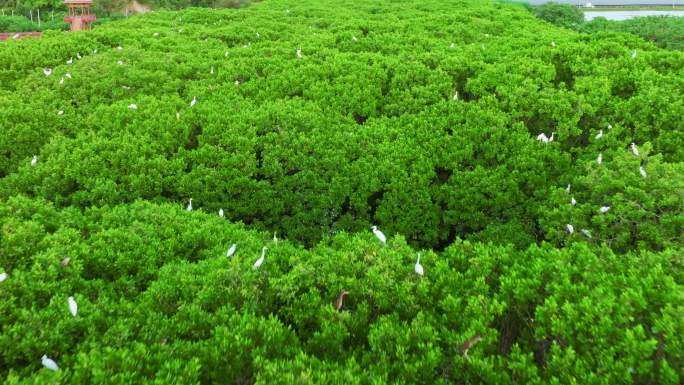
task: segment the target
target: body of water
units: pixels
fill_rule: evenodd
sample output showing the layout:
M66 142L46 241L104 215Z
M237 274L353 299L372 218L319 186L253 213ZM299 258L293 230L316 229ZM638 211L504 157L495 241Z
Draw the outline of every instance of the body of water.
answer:
M633 5L684 5L684 0L613 0L553 0L553 2L580 5L590 2L595 5L608 6ZM523 0L531 4L536 5L552 2L551 0Z
M585 11L585 20L591 20L597 17L603 17L609 20L625 20L630 19L635 17L646 16L675 16L684 17L684 11L649 11L643 10L645 11Z

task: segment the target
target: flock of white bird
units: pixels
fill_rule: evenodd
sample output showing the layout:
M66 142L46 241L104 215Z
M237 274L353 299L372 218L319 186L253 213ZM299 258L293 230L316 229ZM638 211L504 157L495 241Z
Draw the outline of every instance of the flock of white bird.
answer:
M41 358L42 365L50 370L57 371L59 368L56 362L44 354ZM78 311L78 306L74 297L70 296L67 301L70 312L75 318ZM262 249L260 257L254 262L253 269L258 269L264 264L267 248L265 245ZM384 245L387 240L383 232L379 230L377 226L373 225L371 229L376 238ZM424 274L424 269L420 262L421 253L418 253L416 262L414 266L414 270L416 274L422 277ZM552 132L549 138L544 132L537 136L537 140L544 143L549 143L554 141L555 132ZM233 243L229 248L226 255L229 258L233 257L237 249L237 244ZM635 156L639 156L638 148L633 142L630 146L632 152ZM574 226L568 223L565 228L569 234L574 234ZM601 214L607 213L611 207L609 206L603 206L598 209ZM45 76L51 76L53 72L52 68L44 68L43 72ZM64 84L65 78L72 79L72 75L68 72L60 80L59 84ZM585 229L580 229L580 232L588 238L592 238L591 233ZM34 155L31 160L31 166L36 167L38 160L38 156ZM645 169L641 165L639 171L642 178L647 176ZM4 272L0 274L0 282L6 281L8 275ZM296 50L297 59L303 58L301 47ZM188 212L193 210L192 201L191 197L186 208ZM199 102L194 96L190 103L190 107L194 107ZM596 141L603 136L603 130L599 130L595 137ZM137 110L138 106L132 102L127 107L132 110ZM598 153L597 164L602 164L602 154ZM73 64L73 57L66 61L67 66ZM222 208L219 211L219 216L224 218L224 212ZM458 91L453 95L453 100L458 100ZM577 203L573 196L570 201L573 206ZM637 54L636 50L632 54L632 58L636 60ZM273 238L274 244L278 241L275 232ZM357 36L352 36L352 41L358 41ZM77 59L82 59L81 53L77 53ZM180 119L180 113L176 112L176 118ZM552 41L551 46L556 48L556 43ZM568 185L565 191L570 192L570 185ZM227 50L223 57L228 57L229 53ZM119 60L117 65L123 65L123 61ZM210 73L214 74L214 68L212 65ZM62 115L64 111L60 110L57 115ZM119 46L116 49L120 51L124 48ZM235 80L235 85L239 85L239 81ZM454 43L451 43L450 48L454 48ZM153 36L160 36L157 32ZM97 54L96 49L92 53ZM613 127L609 124L608 129Z

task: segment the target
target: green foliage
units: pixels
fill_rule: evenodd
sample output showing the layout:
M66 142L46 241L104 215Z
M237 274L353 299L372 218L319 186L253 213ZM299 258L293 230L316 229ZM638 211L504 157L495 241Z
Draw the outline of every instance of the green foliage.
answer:
M32 23L30 20L23 16L0 16L0 32L30 32L35 31L58 30L68 30L68 24L62 21L61 17L54 20L48 20L42 21L40 25L36 22Z
M656 45L662 48L684 51L684 21L681 17L667 16L651 16L647 17L640 17L622 21L610 21L603 18L596 18L583 24L579 30L586 33L609 32L625 32L637 35L648 41L652 42Z
M0 272L8 274L0 286L0 382L9 384L174 383L524 384L681 384L684 378L684 268L682 237L684 233L684 53L660 49L626 33L581 34L540 22L523 7L502 2L418 0L388 1L281 0L230 10L191 9L129 17L83 33L46 32L42 38L0 43ZM57 373L40 367L44 353L59 363ZM375 223L389 238L382 246L368 228ZM74 296L79 308L76 318L69 313L67 297ZM262 267L252 268L264 245L268 247ZM419 251L425 276L413 272ZM334 305L342 290L349 292L338 311ZM238 251L229 259L225 252L236 242ZM555 138L546 144L536 138L541 134ZM184 209L191 197L194 211Z
M584 12L575 5L549 2L532 8L533 13L540 19L561 27L573 29L584 23Z
M516 252L515 248L456 241L440 255L423 251L424 278L412 272L416 254L401 237L392 237L384 247L369 232L353 236L342 233L307 251L286 241L270 242L268 233L257 233L212 214L190 212L170 204L158 205L140 201L129 205L78 210L58 210L45 201L18 196L4 202L0 209L0 264L9 277L0 284L0 378L5 383L149 383L318 383L322 382L443 384L463 381L505 384L530 383L678 383L684 374L684 329L682 325L684 284L681 250L617 254L580 242L562 250L543 245ZM54 373L40 368L41 354L49 354L62 369ZM257 271L252 268L263 244L269 247L264 264ZM76 318L69 313L66 298L73 295L80 306ZM349 292L339 312L332 304L343 289ZM476 335L482 338L464 354L461 345ZM224 256L228 245L238 243L237 253L229 260Z

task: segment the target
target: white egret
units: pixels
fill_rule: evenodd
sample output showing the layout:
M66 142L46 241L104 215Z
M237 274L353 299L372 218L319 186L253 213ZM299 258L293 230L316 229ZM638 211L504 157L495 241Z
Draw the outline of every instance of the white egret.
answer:
M123 65L123 61L119 60L117 62L118 65Z
M73 296L69 296L71 297L68 297L68 303L71 314L75 317L77 314L78 307L76 302Z
M591 233L588 230L584 229L580 229L581 233L587 237L587 238L591 239L592 237Z
M568 184L565 190L568 194L569 193L571 189L571 184Z
M46 76L50 76L52 73L52 69L50 68L44 68L43 71L45 75Z
M239 80L235 80L235 83L234 81L235 86L239 86L240 83Z
M155 37L159 36L159 34L160 33L156 32L154 33L153 34L154 38Z
M552 132L550 139L549 137L549 142L553 142L554 138L555 132Z
M224 57L227 58L229 54L229 52L227 51L224 52Z
M57 113L58 116L60 116L64 114L64 111L63 110L59 110Z
M599 153L598 158L597 156L597 160L596 160L599 165L602 164L602 153Z
M612 129L613 128L611 124L608 124L607 128L610 129Z
M224 217L224 210L221 208L218 213L218 214L220 217Z
M189 204L187 206L186 210L188 211L192 211L193 209L192 204L192 200L194 199L190 198L189 200Z
M45 355L44 354L41 358L41 362L44 367L53 371L57 371L59 369L58 366L55 361L49 358Z
M600 206L599 212L603 214L604 213L608 212L609 211L611 207L609 206L602 206L601 208Z
M128 108L133 110L137 110L137 108L138 108L136 104L130 104L128 107Z
M193 97L192 101L190 103L190 107L194 107L197 103L197 101L196 97Z
M64 257L60 263L61 266L64 267L68 265L70 261L70 257L66 256L67 257Z
M596 140L600 139L603 135L603 131L602 129L596 134L595 138Z
M214 74L214 66L211 66L210 73L210 74Z
M94 49L93 52L93 54L97 54L98 50L96 49Z
M335 302L335 307L336 311L340 311L342 309L343 305L344 298L350 293L342 289Z
M451 43L450 46L450 48L454 48L455 47L455 43Z
M542 133L537 136L537 140L543 142L543 143L547 143L549 142L549 138L544 134L546 133Z
M64 84L64 77L61 77L60 80L59 84L62 85Z
M276 232L274 232L273 237L273 242L277 244L278 240L276 236Z
M299 48L297 50L297 56L298 58L302 58L302 50L303 49Z
M122 46L118 46L117 49L118 50L120 51L124 49L123 48Z
M637 51L635 51L637 50L633 51L632 56L631 54L632 59L636 59L637 57Z
M357 38L354 34L352 37L352 40L356 42L357 41L359 40Z
M631 143L631 150L634 156L639 156L639 152L637 146L636 147L635 143Z
M567 223L566 228L569 234L573 234L574 232L574 226L570 224L568 224Z
M31 162L31 166L34 167L36 166L38 158L37 155L34 155L32 158Z
M260 36L259 32L256 32L256 37L259 38L260 38Z
M68 79L72 79L72 75L70 73L66 73L65 75Z
M374 234L378 239L381 243L386 244L386 238L384 234L376 227L378 226L373 225L371 228Z
M640 175L645 178L646 176L647 178L647 174L643 166L640 166L639 169Z
M253 268L253 269L257 269L263 264L267 247L263 246L262 251L260 258L254 263Z
M71 58L67 61L66 62L67 65L71 65L73 62L73 58Z
M234 245L233 243L229 249L228 248L227 255L226 253L227 258L231 258L234 254L236 250L237 246L236 242Z
M456 91L453 97L454 102L455 101L458 101L459 96L458 91Z
M571 200L571 202L570 202L572 206L576 205L577 202L576 201L574 197L572 197Z
M552 41L551 44L552 47L556 47L556 45L555 41Z
M2 273L0 273L0 282L2 282L6 280L8 276L8 274L4 272Z
M415 273L422 277L424 275L424 271L423 267L420 263L420 253L418 253L417 258L416 265L415 263L414 269Z
M77 52L77 59L80 59L78 60L82 59L82 58L79 52Z
M180 118L180 113L178 112L176 112L176 119L179 120Z

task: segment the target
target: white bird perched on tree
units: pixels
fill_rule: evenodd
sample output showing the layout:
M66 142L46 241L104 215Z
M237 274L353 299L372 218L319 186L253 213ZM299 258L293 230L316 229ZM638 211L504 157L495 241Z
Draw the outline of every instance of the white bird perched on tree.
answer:
M632 59L636 59L637 57L637 51L635 51L637 50L633 51L632 56L631 54Z
M273 242L277 244L278 240L276 234L276 232L274 232L273 237Z
M613 128L611 124L608 124L607 127L608 129L612 129Z
M132 103L133 104L129 104L128 108L133 110L137 110L138 106L137 108L137 105Z
M77 315L78 307L76 302L73 296L69 296L71 297L68 297L68 303L71 314L75 317Z
M229 52L227 51L224 52L224 57L227 58L229 54Z
M599 165L602 164L602 153L599 153L599 154L597 158L597 162Z
M299 48L297 50L297 56L298 58L302 58L302 50L303 49Z
M123 65L123 61L119 60L117 62L118 65Z
M155 37L159 36L159 34L160 33L156 32L154 33L153 34L154 38Z
M567 193L570 193L571 188L571 184L568 184L565 190Z
M381 243L386 244L386 238L384 234L376 227L378 226L373 225L371 228L374 235L378 238Z
M64 84L64 77L61 77L60 80L59 84L62 85Z
M267 249L268 248L264 246L262 249L262 252L260 258L254 263L253 268L254 269L258 269L263 263L265 258L265 254Z
M537 136L537 140L546 143L548 143L549 139L548 138L545 134L546 133L541 133Z
M224 217L224 210L221 208L218 213L218 214L220 217Z
M631 150L633 154L633 155L638 157L639 156L639 152L637 146L636 147L635 143L631 143L630 148L631 146Z
M52 73L52 69L50 68L44 68L43 71L45 75L46 76L50 76Z
M2 282L6 280L8 276L8 274L4 272L2 273L0 273L0 282Z
M566 228L569 234L573 234L574 233L574 229L573 225L569 224L568 225L567 223Z
M552 41L551 44L552 47L556 47L556 45L555 41Z
M576 205L577 202L576 201L574 197L572 197L570 202L572 206Z
M214 66L211 66L210 70L210 74L214 74Z
M639 169L640 175L645 178L646 176L647 178L647 174L643 166L640 166Z
M197 103L197 101L196 97L193 97L192 101L190 103L190 107L194 107Z
M591 233L587 230L586 229L582 229L580 230L582 234L586 236L587 238L591 239L592 237Z
M227 258L231 258L234 254L236 250L237 246L237 245L235 242L234 245L233 243L229 249L228 248L227 255L226 253Z
M36 166L38 158L37 155L34 155L32 158L31 162L31 166L34 167Z
M58 366L55 361L49 358L45 355L44 354L41 358L41 362L44 367L53 371L57 371L59 369Z
M359 40L357 38L354 34L352 37L352 40L356 42L357 41Z
M93 54L97 54L98 50L96 49L94 49L93 52Z
M458 101L459 96L458 91L456 91L453 97L454 102L455 101Z
M600 139L603 135L603 131L602 129L596 134L595 138L596 140Z
M63 110L59 110L57 113L58 116L62 116L64 113L64 111Z
M420 263L420 253L418 253L417 258L417 260L414 269L415 273L422 277L424 275L424 271L423 267Z
M73 58L71 58L67 61L66 62L67 65L71 65L73 62Z
M123 48L122 46L118 46L117 49L118 50L120 51L124 49Z
M79 52L78 51L76 56L78 57L76 58L80 60L82 58Z
M235 86L239 86L240 83L239 80L235 80L235 83L234 81Z
M192 203L193 198L190 198L189 200L189 204L188 204L186 209L187 211L191 211L193 210Z
M601 208L600 206L599 212L603 214L604 213L608 212L609 211L611 207L609 206L602 206Z
M68 79L72 79L72 75L70 73L66 73L65 75Z
M454 48L455 47L455 43L451 43L450 46L450 48Z

